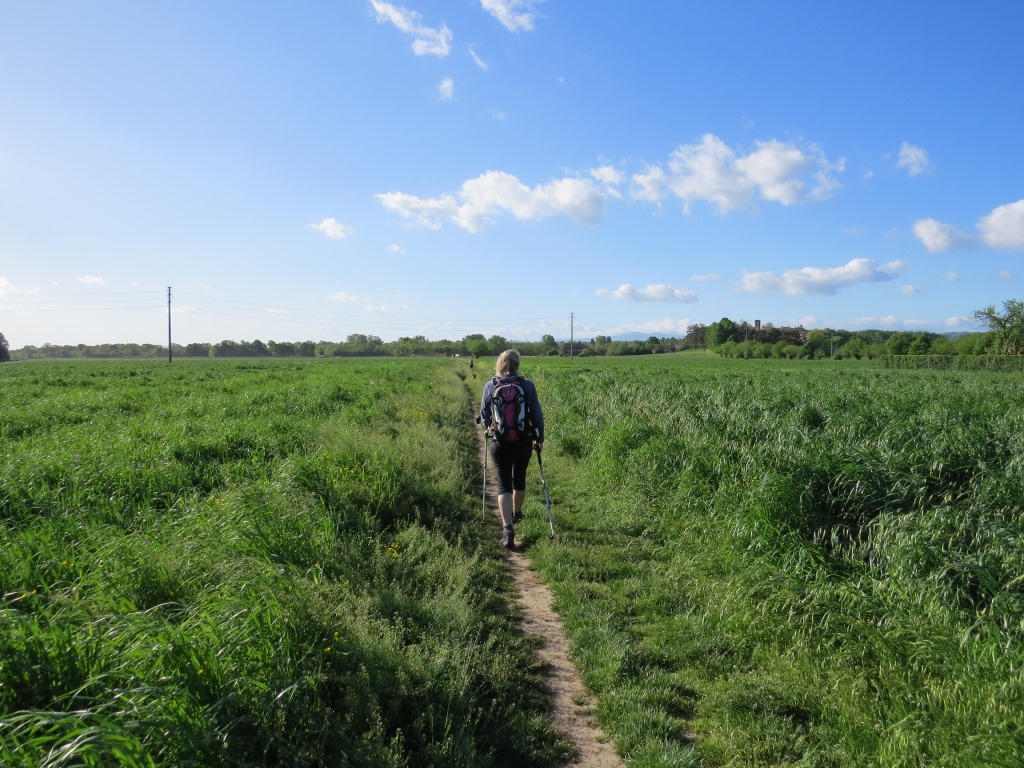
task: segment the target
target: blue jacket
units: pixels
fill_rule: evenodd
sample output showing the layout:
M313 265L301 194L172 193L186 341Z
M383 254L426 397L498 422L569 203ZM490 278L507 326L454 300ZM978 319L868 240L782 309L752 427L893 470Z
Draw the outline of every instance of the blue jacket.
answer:
M544 424L543 415L536 388L535 383L517 375L505 377L496 377L499 381L513 379L518 380L522 386L527 399L527 410L533 439L539 442L544 443ZM480 409L480 416L485 427L490 427L492 422L491 401L495 385L493 378L486 383L483 391Z

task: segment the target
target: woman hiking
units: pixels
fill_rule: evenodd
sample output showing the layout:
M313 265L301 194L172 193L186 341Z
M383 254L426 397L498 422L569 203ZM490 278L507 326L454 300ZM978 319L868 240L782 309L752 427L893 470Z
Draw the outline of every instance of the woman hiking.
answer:
M505 350L498 358L495 369L496 375L485 384L481 401L480 416L492 441L490 451L498 476L498 508L502 521L501 546L508 548L514 547L514 524L521 519L526 487L526 475L532 451L541 452L544 438L544 424L542 411L534 383L518 375L521 354L515 350Z

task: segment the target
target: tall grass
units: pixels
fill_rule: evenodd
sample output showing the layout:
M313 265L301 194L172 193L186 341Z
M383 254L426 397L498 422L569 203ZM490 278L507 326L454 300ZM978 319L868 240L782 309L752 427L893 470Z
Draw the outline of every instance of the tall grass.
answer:
M554 765L569 753L545 719L547 703L532 650L514 627L493 540L482 533L478 518L479 469L459 368L430 361L187 363L72 363L5 366L0 456L0 764L15 766L329 766Z
M1020 766L1023 753L1024 641L1024 381L1001 374L878 370L864 366L727 361L708 365L702 357L682 355L631 362L539 363L535 372L549 425L548 480L555 492L560 538L548 546L536 514L527 530L537 564L552 583L586 681L599 695L598 715L621 751L637 765L822 766Z

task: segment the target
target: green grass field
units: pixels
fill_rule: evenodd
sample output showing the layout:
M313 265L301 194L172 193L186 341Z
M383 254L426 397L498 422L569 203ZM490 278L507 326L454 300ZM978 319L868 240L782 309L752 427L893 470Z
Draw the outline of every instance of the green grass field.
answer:
M547 724L540 676L528 643L514 631L494 539L479 523L479 469L464 383L452 366L434 361L378 361L245 364L228 362L29 364L4 366L3 375L0 589L0 764L7 766L396 766L555 765L569 751Z
M559 765L569 749L547 725L541 670L509 611L495 528L480 524L480 479L471 418L484 378L470 379L464 360L420 359L316 361L39 362L0 366L4 406L0 418L0 764L15 766L317 766ZM1024 380L1019 374L885 370L852 361L747 361L683 354L571 360L527 357L522 370L538 384L548 426L545 465L558 536L550 543L538 476L518 535L553 591L583 677L598 697L597 718L631 766L1020 766L1024 751L1024 519Z
M700 354L667 359L560 363L535 369L551 426L549 483L558 490L560 534L555 546L544 546L541 520L533 518L536 563L554 589L586 681L599 696L599 716L621 751L639 765L818 766L1013 766L1024 761L1024 518L1024 380L1018 376L881 370L862 364L714 360Z

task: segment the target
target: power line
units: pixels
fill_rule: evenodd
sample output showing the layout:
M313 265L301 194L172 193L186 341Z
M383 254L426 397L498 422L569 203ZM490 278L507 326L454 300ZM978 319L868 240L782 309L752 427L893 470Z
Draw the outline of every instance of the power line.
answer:
M189 308L203 315L304 326L322 326L325 332L351 333L354 328L376 335L382 331L397 336L470 334L502 331L500 335L516 333L515 327L552 328L564 327L564 323L549 317L539 317L487 319L426 317L412 318L391 317L357 312L292 308L245 300L175 292L176 304L173 313L179 317L189 316ZM166 291L108 291L87 293L11 294L0 296L0 317L6 312L41 313L121 312L166 309L171 315L170 288Z

